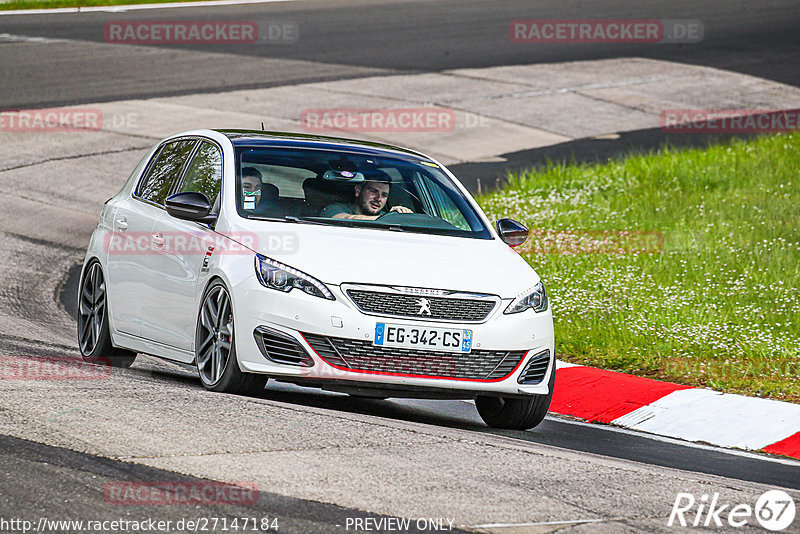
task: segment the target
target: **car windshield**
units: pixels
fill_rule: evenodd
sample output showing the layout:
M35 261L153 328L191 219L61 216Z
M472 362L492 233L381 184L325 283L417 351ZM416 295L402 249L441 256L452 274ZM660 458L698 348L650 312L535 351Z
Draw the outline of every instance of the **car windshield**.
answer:
M244 218L356 227L490 239L490 233L475 210L449 177L435 163L420 158L384 156L345 151L291 148L238 147L236 151L236 180L237 212Z

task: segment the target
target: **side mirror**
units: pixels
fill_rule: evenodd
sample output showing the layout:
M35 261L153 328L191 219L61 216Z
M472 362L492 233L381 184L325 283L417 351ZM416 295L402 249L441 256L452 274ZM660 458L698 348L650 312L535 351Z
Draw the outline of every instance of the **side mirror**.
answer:
M512 219L506 218L496 221L496 227L497 231L501 239L507 244L512 247L518 246L525 242L529 234L528 228L522 224Z
M203 193L195 192L181 192L169 196L165 201L166 210L172 216L180 219L189 220L205 223L213 223L217 219L217 214L211 213L212 207L209 200Z

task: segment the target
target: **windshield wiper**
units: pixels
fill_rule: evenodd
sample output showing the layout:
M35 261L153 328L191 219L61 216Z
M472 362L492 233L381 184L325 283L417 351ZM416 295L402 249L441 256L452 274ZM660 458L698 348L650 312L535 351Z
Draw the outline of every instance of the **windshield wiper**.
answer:
M367 227L379 228L391 231L402 232L406 232L405 228L392 224L388 224L372 221L365 221L349 219L340 219L320 220L314 218L291 216L285 216L281 218L269 217L264 217L251 215L247 218L258 220L282 222L289 222L299 224L309 224L329 226Z
M309 220L305 218L300 218L295 216L275 217L267 217L254 215L250 215L246 218L253 220L271 221L278 222L288 222L302 224L307 224L328 225L330 224L323 221Z
M249 215L245 218L252 220L273 221L283 221L283 219L274 217L266 217L254 215Z
M315 220L311 220L305 217L289 216L285 216L282 220L295 223L304 224L329 225L332 224L324 221Z

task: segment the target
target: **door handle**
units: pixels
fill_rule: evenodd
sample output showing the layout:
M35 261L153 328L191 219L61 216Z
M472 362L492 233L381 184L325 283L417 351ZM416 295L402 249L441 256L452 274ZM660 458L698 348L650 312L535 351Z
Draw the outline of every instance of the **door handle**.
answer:
M116 220L117 228L119 231L123 232L127 230L128 226L127 218L123 217L120 218Z

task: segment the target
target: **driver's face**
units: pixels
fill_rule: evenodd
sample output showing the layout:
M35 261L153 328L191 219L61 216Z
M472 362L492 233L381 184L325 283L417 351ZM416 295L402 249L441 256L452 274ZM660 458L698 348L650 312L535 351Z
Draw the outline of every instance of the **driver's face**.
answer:
M356 209L362 213L356 213L363 215L378 215L386 204L390 188L389 184L382 182L375 182L369 181L360 186L356 186Z

